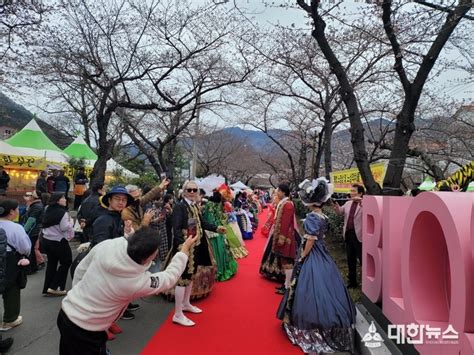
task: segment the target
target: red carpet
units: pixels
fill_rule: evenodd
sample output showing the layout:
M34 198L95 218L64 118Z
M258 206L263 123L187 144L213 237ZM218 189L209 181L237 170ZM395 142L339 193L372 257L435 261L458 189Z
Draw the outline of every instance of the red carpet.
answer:
M209 297L193 303L204 311L201 315L189 314L189 318L196 322L196 326L188 328L173 324L171 320L173 314L169 315L168 319L150 341L143 351L142 355L186 354L302 354L301 349L291 344L281 327L281 323L276 317L276 311L282 296L275 294L276 283L268 281L260 276L258 272L266 240L258 230L253 240L245 241L249 254L246 258L238 260L238 272L231 280L217 283ZM266 210L259 217L261 227L266 220Z

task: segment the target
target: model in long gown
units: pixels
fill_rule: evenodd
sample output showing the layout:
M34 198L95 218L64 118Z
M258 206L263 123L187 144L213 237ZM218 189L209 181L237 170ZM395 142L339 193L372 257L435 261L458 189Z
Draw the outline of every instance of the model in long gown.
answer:
M287 278L285 269L288 269L288 263L293 264L296 253L300 244L300 239L298 231L298 227L294 215L294 205L287 197L278 203L276 209L272 227L270 231L270 236L265 247L259 271L263 277L282 283ZM286 251L280 251L278 245L278 238L284 236L288 238L288 242L283 243L283 248L287 248ZM289 274L287 281L289 283Z
M223 210L225 214L225 219L223 224L226 228L226 236L231 253L235 259L246 257L248 255L248 251L245 247L245 243L243 240L242 236L232 204L233 195L232 190L225 184L223 184L218 187L217 191L220 193L224 201L223 206Z
M245 246L239 226L237 220L236 214L234 211L226 213L227 217L227 224L224 224L227 229L226 236L229 244L230 250L235 259L246 257L248 255L248 251Z
M270 234L270 232L274 224L274 223L276 208L279 202L278 196L275 195L272 202L268 204L267 203L268 212L267 219L261 230L261 233L263 236L268 238Z
M243 240L248 240L253 239L253 232L249 209L250 207L247 199L247 195L245 192L241 192L236 198L234 202L234 206L235 208L238 225L242 234Z
M286 292L276 315L283 321L283 326L291 342L298 345L305 353L338 352L354 352L354 326L356 313L354 305L344 283L341 275L336 265L325 246L324 235L328 229L327 217L314 211L309 214L304 222L305 235L303 238L302 251L308 242L314 243L309 253L303 260L299 259L294 270L290 287Z
M207 232L212 248L217 265L217 272L216 279L219 281L225 281L230 279L237 271L237 264L229 249L225 235L219 233ZM221 198L219 193L215 191L214 195L206 204L203 211L203 219L208 223L216 225L224 225L224 221L226 217L223 212L222 202L220 202Z

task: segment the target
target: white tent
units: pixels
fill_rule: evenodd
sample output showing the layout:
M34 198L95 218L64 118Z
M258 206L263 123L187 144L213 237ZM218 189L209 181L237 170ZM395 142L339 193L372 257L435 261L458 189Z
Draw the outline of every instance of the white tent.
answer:
M120 170L123 176L127 177L128 178L137 178L140 176L139 175L134 173L127 169L123 167L114 160L113 159L109 159L107 162L106 171L111 172L115 171L116 170Z
M232 188L232 189L242 191L240 190L245 190L250 189L249 187L244 184L240 181L237 182L229 186Z
M220 186L221 184L225 183L225 178L222 176L213 174L201 179L197 179L196 181L198 184L199 188L201 188L205 190L206 194L206 196L212 196L213 192L213 190Z
M58 151L46 149L38 149L23 147L16 146L12 146L4 141L0 141L0 153L6 155L25 156L29 156L37 158L43 158L47 161L61 163L67 163L68 159L68 154Z

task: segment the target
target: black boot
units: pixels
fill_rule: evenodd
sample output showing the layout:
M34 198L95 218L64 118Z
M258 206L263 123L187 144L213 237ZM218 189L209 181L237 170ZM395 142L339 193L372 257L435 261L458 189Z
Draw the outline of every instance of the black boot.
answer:
M13 338L10 337L3 340L2 341L0 337L0 353L2 353L7 352L10 347L12 346L13 342Z

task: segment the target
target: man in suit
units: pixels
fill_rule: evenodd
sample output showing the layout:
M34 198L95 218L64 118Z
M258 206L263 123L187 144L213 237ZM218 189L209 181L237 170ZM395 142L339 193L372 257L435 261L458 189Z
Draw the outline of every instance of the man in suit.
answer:
M212 264L208 241L204 231L207 230L220 233L226 233L226 228L222 226L217 226L209 224L202 220L199 208L196 204L198 198L199 190L197 183L194 181L187 181L183 186L183 199L175 205L172 216L173 236L173 247L167 259L170 260L170 257L180 251L185 240L192 235L198 235L198 240L190 249L190 256L185 269L175 288L175 313L173 317L173 322L185 326L192 326L196 324L184 315L183 311L194 313L201 313L202 310L190 304L190 300L193 283L193 277L196 273L199 265L207 266Z
M340 206L337 203L333 204L336 213L344 214L344 220L343 233L346 244L346 249L349 272L348 279L348 288L358 288L357 275L357 260L361 266L362 260L362 198L365 193L365 190L363 186L357 184L353 184L350 193L350 200L345 203L344 205Z

